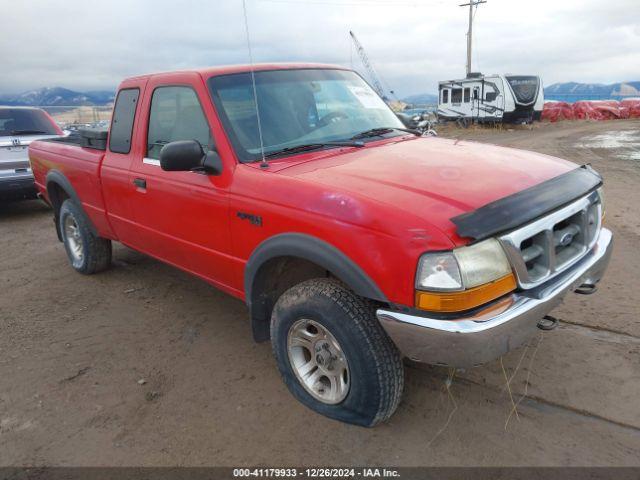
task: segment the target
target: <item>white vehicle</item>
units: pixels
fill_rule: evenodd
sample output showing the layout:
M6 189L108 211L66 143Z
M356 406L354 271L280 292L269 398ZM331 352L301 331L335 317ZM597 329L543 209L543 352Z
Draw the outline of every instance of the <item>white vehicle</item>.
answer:
M26 198L35 198L36 192L33 174L30 166L27 147L34 140L45 139L59 137L63 133L53 119L43 110L31 107L11 107L0 106L0 201L15 200Z
M537 76L496 74L487 76L477 73L471 73L467 78L459 80L439 81L439 97L437 114L439 120L459 120L466 124L471 123L529 123L540 118L544 103L544 97L541 79Z

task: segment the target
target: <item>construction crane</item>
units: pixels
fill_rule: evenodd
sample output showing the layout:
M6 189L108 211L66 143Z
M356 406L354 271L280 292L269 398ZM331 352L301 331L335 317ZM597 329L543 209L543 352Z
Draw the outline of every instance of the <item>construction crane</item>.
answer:
M369 60L364 48L358 40L354 33L351 30L349 33L356 48L358 54L363 64L367 71L371 81L373 85L374 90L384 99L382 100L389 101L385 93L379 78Z

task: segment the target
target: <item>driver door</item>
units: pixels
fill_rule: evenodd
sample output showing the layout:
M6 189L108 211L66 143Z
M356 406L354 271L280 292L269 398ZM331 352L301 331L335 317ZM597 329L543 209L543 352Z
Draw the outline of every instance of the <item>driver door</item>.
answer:
M139 122L143 130L139 135L146 143L145 147L133 161L131 169L132 187L136 191L132 205L139 234L134 247L164 261L201 276L220 286L232 284L229 261L230 246L227 181L230 172L217 177L195 172L169 172L161 169L159 160L162 147L169 142L194 139L201 143L204 150L215 148L215 143L209 123L202 107L204 101L209 101L204 87L198 89L201 78L193 78L192 82L184 83L185 74L181 74L182 83L160 84L152 79L147 87L145 101L142 107L143 121Z

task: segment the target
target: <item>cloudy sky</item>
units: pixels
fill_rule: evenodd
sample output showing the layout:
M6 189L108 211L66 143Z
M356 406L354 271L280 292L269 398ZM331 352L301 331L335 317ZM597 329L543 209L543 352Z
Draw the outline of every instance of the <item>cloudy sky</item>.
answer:
M81 90L114 88L122 78L142 73L246 62L248 58L241 0L0 0L0 93L15 93L44 86L60 86ZM352 65L362 72L362 65L350 43L349 30L355 31L384 82L400 96L437 91L437 80L464 76L468 11L453 0L246 0L255 62L299 61L324 62ZM640 79L640 0L490 0L477 9L474 26L473 71L541 74L546 85L563 81L614 83Z

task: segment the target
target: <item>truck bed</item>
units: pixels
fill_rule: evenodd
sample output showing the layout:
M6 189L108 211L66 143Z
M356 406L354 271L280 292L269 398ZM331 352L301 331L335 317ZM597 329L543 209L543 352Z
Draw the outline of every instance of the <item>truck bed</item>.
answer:
M111 238L113 235L106 216L106 211L101 188L101 174L100 169L105 151L92 148L87 148L80 145L80 137L66 137L58 139L35 141L29 147L29 156L37 188L44 198L50 201L47 189L47 175L55 171L62 173L71 183L81 201L83 207L98 231L101 235Z

